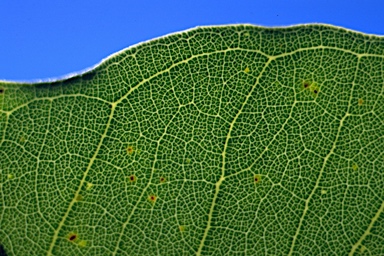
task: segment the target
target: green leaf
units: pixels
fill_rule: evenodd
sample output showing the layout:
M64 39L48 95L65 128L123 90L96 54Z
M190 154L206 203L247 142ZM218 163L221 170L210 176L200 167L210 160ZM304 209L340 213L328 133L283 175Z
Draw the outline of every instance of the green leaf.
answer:
M1 183L0 244L8 255L312 255L384 255L384 71L384 39L326 25L309 25L284 28L267 28L238 25L199 28L171 35L132 47L112 56L90 71L64 80L31 84L0 82L0 157Z

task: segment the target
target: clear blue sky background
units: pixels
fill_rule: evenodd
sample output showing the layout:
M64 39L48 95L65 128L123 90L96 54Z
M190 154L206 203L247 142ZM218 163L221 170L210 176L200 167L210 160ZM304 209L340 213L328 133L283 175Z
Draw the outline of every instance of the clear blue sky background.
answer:
M361 0L337 1L312 1L308 0L292 1L288 0L276 1L271 0L257 1L233 1L217 0L173 1L159 0L153 1L101 0L0 0L0 80L32 80L62 77L69 73L78 72L96 64L109 55L124 48L139 42L200 25L232 24L237 23L249 23L268 26L281 26L305 23L328 23L367 33L384 35L384 1L365 1Z

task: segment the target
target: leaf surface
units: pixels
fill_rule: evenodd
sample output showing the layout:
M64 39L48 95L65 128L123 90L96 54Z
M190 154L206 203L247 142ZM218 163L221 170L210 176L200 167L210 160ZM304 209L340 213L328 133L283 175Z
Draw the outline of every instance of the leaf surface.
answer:
M0 248L10 255L312 255L384 255L384 249L384 171L384 39L325 25L306 25L284 28L272 28L238 25L199 28L153 40L121 51L86 73L58 81L31 84L0 82L0 226Z

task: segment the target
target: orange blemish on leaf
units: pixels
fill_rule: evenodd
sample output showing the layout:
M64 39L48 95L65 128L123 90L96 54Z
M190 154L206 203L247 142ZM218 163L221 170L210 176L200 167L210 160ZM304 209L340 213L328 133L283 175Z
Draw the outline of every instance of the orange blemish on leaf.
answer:
M134 147L132 146L128 146L126 150L129 155L132 155L134 151Z
M154 195L150 195L148 198L149 201L153 203L155 203L157 199L158 198Z
M137 181L137 177L134 175L130 175L128 178L130 182L134 182Z

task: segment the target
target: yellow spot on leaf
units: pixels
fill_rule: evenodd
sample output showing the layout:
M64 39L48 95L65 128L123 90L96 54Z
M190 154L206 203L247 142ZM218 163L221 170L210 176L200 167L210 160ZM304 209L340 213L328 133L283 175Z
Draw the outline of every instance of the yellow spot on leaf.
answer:
M309 89L314 95L318 95L320 91L320 90L316 83L312 83Z
M132 155L134 151L134 147L132 146L128 146L126 150L129 155Z
M358 166L355 162L352 166L352 168L355 172L358 168Z
M326 194L328 192L326 190L322 189L321 192L322 195Z
M179 231L181 232L185 232L186 230L186 226L182 225L180 226L179 227Z
M250 35L250 33L249 32L245 32L244 35L244 36L249 37Z
M244 70L245 73L249 73L250 71L250 70L247 66Z
M25 139L22 135L19 140L22 144L23 143L25 142Z
M362 252L366 251L367 247L363 245L362 245L360 249L360 253L364 253Z
M81 247L85 247L87 245L87 241L83 240L79 241L78 245Z
M191 161L190 157L189 159L188 157L186 160L186 163L190 163Z
M14 177L14 175L12 174L8 174L7 177L9 179L13 179Z
M93 186L93 184L88 182L86 185L86 190L90 190Z
M320 90L319 86L315 82L307 80L305 80L302 82L302 86L304 90L306 90L310 91L313 95L313 96L317 96L320 92Z
M358 104L359 106L363 105L364 101L364 100L360 98L358 101Z

